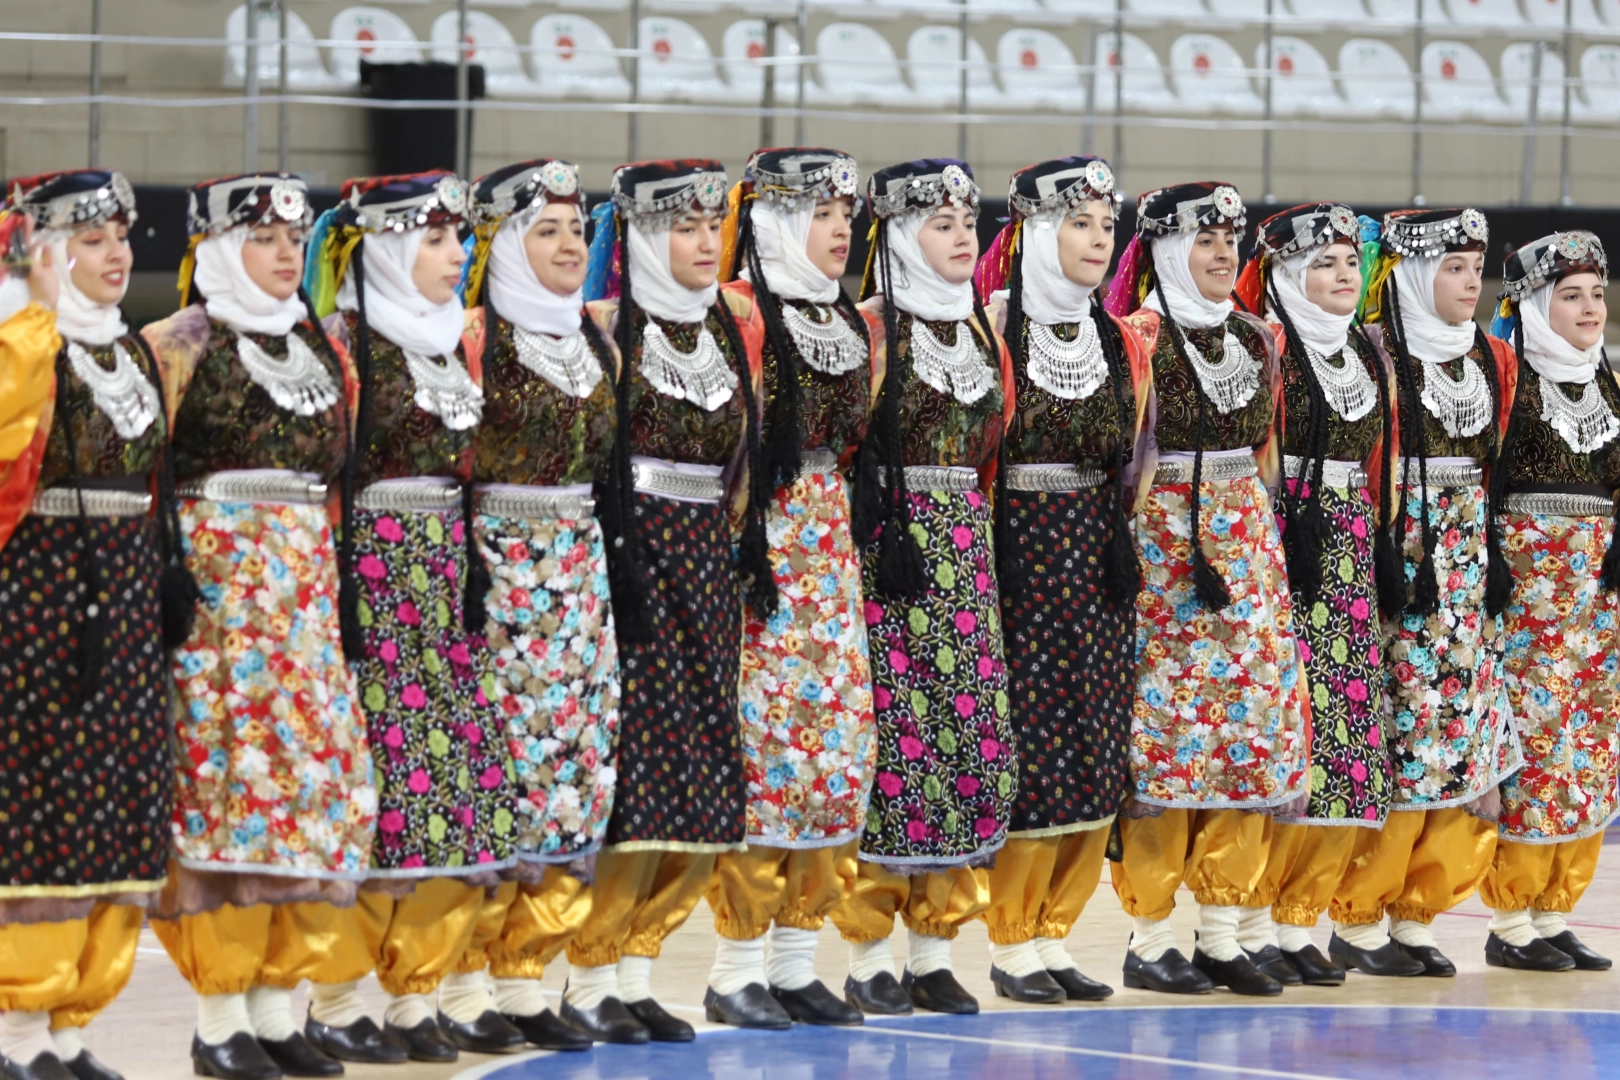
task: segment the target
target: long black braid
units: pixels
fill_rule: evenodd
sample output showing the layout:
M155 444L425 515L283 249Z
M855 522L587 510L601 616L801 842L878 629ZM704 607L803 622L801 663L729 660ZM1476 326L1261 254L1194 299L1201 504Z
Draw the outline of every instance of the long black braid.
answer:
M1114 488L1112 503L1112 525L1105 549L1106 584L1113 599L1120 604L1133 603L1143 587L1131 522L1134 494L1125 488L1126 464L1133 450L1133 438L1136 422L1135 389L1125 352L1123 334L1104 308L1099 294L1094 291L1091 300L1091 316L1096 325L1113 389L1120 426L1120 433L1113 464Z
M159 586L163 642L166 649L176 649L189 640L202 594L185 560L173 463L172 431L161 448L158 472L158 520L163 568ZM165 421L168 415L166 397L159 368L149 345L141 334L130 334L154 376L152 380Z
M1289 478L1285 466L1278 498L1285 525L1283 539L1291 591L1309 602L1318 595L1322 582L1321 549L1327 525L1321 497L1331 411L1305 346L1268 273L1266 280L1267 301L1281 322L1285 333L1285 360L1291 358L1307 389L1306 446L1298 476ZM1286 427L1285 408L1279 403L1274 420L1282 447ZM1294 480L1292 491L1287 481Z
M620 358L615 381L616 428L610 475L597 506L608 546L610 587L613 602L616 633L630 643L646 643L652 638L646 617L646 592L641 549L635 525L636 512L633 471L631 465L630 393L634 340L634 309L631 297L631 262L627 243L621 246L620 299L613 333ZM619 219L616 212L611 221L616 225ZM605 221L600 227L614 227Z
M722 329L736 366L743 397L748 478L747 506L739 548L739 573L746 601L758 616L767 617L779 611L780 596L770 562L766 526L767 509L774 495L775 485L766 465L761 427L763 412L756 403L755 390L747 356L736 320L722 297L710 310Z
M993 547L996 560L998 589L1003 599L1014 597L1022 593L1026 584L1027 566L1024 560L1016 557L1011 536L1008 490L1012 431L1004 431L998 447L992 526ZM1008 280L1008 294L1006 332L1004 336L1015 373L1026 370L1027 362L1025 321L1022 301L1024 244L1019 242L1015 251Z
M1615 500L1611 523L1611 538L1602 560L1600 582L1602 589L1611 592L1620 592L1620 543L1616 543L1620 535L1620 500ZM1598 376L1605 384L1613 403L1620 403L1620 382L1609 365L1604 347L1600 345L1600 362L1598 366Z
M1513 438L1511 417L1508 431L1499 434L1496 426L1501 413L1502 389L1493 351L1485 332L1475 323L1475 347L1480 353L1491 396L1490 428L1493 433L1486 512L1486 534L1487 568L1485 588L1485 604L1487 615L1497 616L1506 608L1513 586L1511 570L1502 547L1500 516L1503 507L1508 469L1507 458Z
M774 373L775 390L767 409L764 437L766 471L774 488L795 483L802 465L801 451L804 438L802 415L802 363L793 349L781 315L780 301L769 291L753 232L752 202L745 202L740 212L737 243L739 253L746 258L755 302L759 307L775 370L765 371L765 386L770 387Z
M339 547L340 586L340 628L345 656L352 663L364 658L366 649L364 636L359 619L359 583L354 569L355 505L358 492L358 474L361 457L368 452L369 433L373 403L371 384L372 359L370 329L365 313L364 237L357 242L351 257L350 271L354 276L356 292L356 325L354 357L358 387L358 397L352 447L345 460L342 481L342 534Z
M886 222L877 230L876 253L880 274L885 335L885 375L880 394L876 427L883 456L883 469L880 485L885 500L877 524L882 525L876 578L879 590L894 597L919 595L927 588L926 565L919 545L910 532L910 505L904 467L904 440L900 412L901 399L909 372L909 356L902 362L898 342L899 315L894 300L892 261Z
M1421 557L1417 570L1412 599L1402 606L1413 614L1428 615L1438 612L1438 581L1435 575L1434 546L1428 503L1426 421L1401 320L1399 292L1393 273L1384 282L1384 298L1386 337L1400 388L1399 412L1402 444L1410 449L1403 453L1402 475L1396 489L1399 493L1400 505L1394 526L1397 542L1404 548L1405 523L1408 516L1411 450L1416 450L1419 469L1420 537Z
M1404 561L1394 539L1391 499L1404 499L1393 473L1394 446L1398 437L1394 404L1389 385L1389 373L1380 369L1375 371L1380 413L1383 419L1383 436L1380 446L1380 487L1374 533L1373 558L1374 581L1380 611L1385 619L1393 620L1405 603ZM1359 337L1370 355L1376 358L1380 354L1359 319L1352 325L1352 333Z
M56 357L56 412L61 418L78 512L76 522L79 539L84 587L84 605L85 619L79 644L80 677L73 689L72 709L76 711L89 704L102 685L102 675L107 658L108 630L100 567L97 562L98 550L84 499L84 480L79 460L81 431L77 429L71 409L66 408L65 394L69 383L69 366L65 342Z

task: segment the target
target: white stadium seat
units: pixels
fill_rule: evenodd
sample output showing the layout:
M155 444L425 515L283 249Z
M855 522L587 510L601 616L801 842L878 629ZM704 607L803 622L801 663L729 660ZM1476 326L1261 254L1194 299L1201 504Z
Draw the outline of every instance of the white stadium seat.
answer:
M332 89L347 85L347 81L328 72L314 43L316 39L306 22L295 13L288 12L287 82L290 89L307 90ZM255 30L257 41L257 75L263 92L273 92L280 80L279 17L274 7L259 8ZM227 20L225 36L229 43L225 51L223 82L227 86L238 87L244 85L246 69L246 6L233 9Z
M1404 56L1386 41L1369 38L1351 38L1341 46L1338 56L1338 72L1348 115L1365 118L1387 118L1410 119L1414 111L1415 98L1411 70Z
M1202 0L1126 0L1125 9L1130 14L1156 20L1178 20L1183 19L1204 20L1208 18L1209 12Z
M1598 17L1598 24L1612 31L1620 31L1620 0L1593 0L1593 6Z
M1499 67L1503 95L1507 101L1511 114L1522 120L1528 117L1529 93L1532 77L1534 44L1526 42L1511 43L1502 51ZM1540 90L1537 96L1538 123L1544 125L1561 123L1565 72L1562 59L1550 49L1543 51L1541 59ZM1578 94L1571 98L1571 117L1575 117L1581 105Z
M419 62L424 58L421 46L408 24L394 12L374 7L352 7L340 11L332 20L328 35L329 39L355 42L352 46L333 46L330 51L332 67L337 75L351 85L359 82L359 65L362 59L378 63L396 63Z
M1404 23L1410 24L1416 22L1417 0L1366 0L1367 9L1372 19L1385 22ZM1436 0L1429 0L1425 5L1425 23L1445 22L1445 16Z
M1580 67L1581 89L1585 104L1584 117L1594 122L1614 122L1620 119L1620 44L1607 43L1590 46L1582 53Z
M731 23L722 36L721 64L728 83L734 91L750 100L756 100L764 91L765 24L763 19L744 19ZM781 65L776 68L775 95L778 103L791 103L796 93L796 66ZM777 57L798 57L800 53L797 41L787 29L778 24L775 35L774 52Z
M1359 0L1288 0L1289 13L1300 22L1323 27L1348 26L1353 28L1365 20L1367 13Z
M953 109L958 107L960 99L960 63L961 35L958 26L935 26L920 27L909 36L906 52L907 67L912 87L919 101ZM971 110L1005 108L1006 99L994 80L986 53L978 41L968 36L968 103Z
M613 41L602 27L586 17L572 14L550 14L536 21L529 34L540 93L548 97L580 97L596 100L626 100L631 86L622 73Z
M1566 11L1566 0L1523 0L1523 6L1530 23L1541 27L1560 28L1565 25ZM1578 31L1603 29L1603 23L1599 18L1591 0L1568 0L1573 6L1573 28Z
M1130 32L1123 35L1123 63L1115 46L1114 35L1110 32L1096 35L1094 62L1097 68L1095 109L1099 113L1113 112L1115 108L1115 85L1117 77L1122 87L1122 105L1129 110L1163 114L1181 112L1181 104L1166 82L1165 72L1152 48Z
M1020 28L1005 32L998 42L997 59L1002 85L1010 104L1033 108L1042 108L1079 112L1084 110L1086 98L1086 83L1072 53L1063 41L1047 30Z
M1267 0L1207 0L1210 10L1219 18L1247 20L1263 20L1266 15ZM1275 5L1274 14L1287 15L1281 3Z
M1115 10L1115 0L1041 0L1045 10L1057 16L1096 19L1113 17Z
M1277 60L1274 70L1272 94L1273 115L1279 117L1320 117L1331 118L1341 115L1346 105L1334 83L1332 72L1323 56L1313 45L1297 37L1279 35L1272 38ZM1266 46L1262 41L1255 50L1255 66L1257 70L1266 70ZM1258 91L1263 97L1265 90L1263 82Z
M1432 41L1424 47L1421 60L1424 88L1424 118L1440 121L1508 121L1516 119L1498 93L1493 73L1478 52L1464 43L1451 40Z
M866 25L846 22L834 22L824 27L817 36L816 45L818 81L814 96L820 102L845 105L908 106L914 103L914 98L903 78L893 49L882 35Z
M486 91L493 96L535 96L541 89L527 74L514 37L503 22L484 12L470 10L467 14L467 33L468 61L484 67ZM458 13L452 9L437 17L431 26L432 55L435 60L454 63L457 58Z
M1445 0L1446 8L1453 22L1459 26L1491 28L1522 27L1525 22L1516 0ZM1429 5L1425 5L1427 13Z
M1245 116L1257 116L1263 113L1263 101L1253 90L1242 58L1230 44L1220 37L1197 33L1180 36L1172 45L1170 52L1170 69L1176 93L1184 110L1192 114L1217 113Z
M642 54L638 68L639 95L642 100L653 101L721 102L735 100L739 95L723 82L706 39L690 24L678 19L663 17L648 17L640 21L639 44Z

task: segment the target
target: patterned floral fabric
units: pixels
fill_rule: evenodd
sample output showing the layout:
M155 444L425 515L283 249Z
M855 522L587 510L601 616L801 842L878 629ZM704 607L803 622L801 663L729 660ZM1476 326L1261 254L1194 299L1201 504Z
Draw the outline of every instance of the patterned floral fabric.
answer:
M1309 451L1308 426L1310 414L1308 387L1304 374L1291 352L1285 351L1280 357L1286 422L1284 428L1282 443L1284 453L1304 457ZM1343 461L1366 462L1377 444L1383 428L1382 414L1376 405L1367 415L1354 422L1347 422L1329 407L1326 458ZM1383 360L1359 334L1351 333L1348 340L1370 377L1376 381L1385 378Z
M1503 621L1483 613L1486 560L1482 487L1429 486L1430 527L1435 538L1434 563L1439 585L1439 611L1430 617L1406 613L1385 627L1389 702L1393 725L1391 753L1396 773L1395 803L1428 810L1463 804L1481 795L1523 762L1513 728L1502 673ZM1407 581L1413 581L1422 558L1419 492L1406 488L1407 512L1404 546Z
M913 317L901 311L898 320L897 354L900 371L906 374L899 416L905 437L903 454L905 465L934 465L982 468L995 458L1003 432L1004 392L999 380L973 404L965 405L923 383L911 374L909 356ZM955 345L958 323L925 323L925 328L947 346ZM1000 368L1001 355L986 353L982 341L978 343L981 357L993 368Z
M179 698L175 716L178 786L174 817L175 846L182 865L193 869L257 871L309 878L362 879L369 864L378 800L354 678L343 661L337 617L338 578L332 538L323 508L181 500L187 562L204 594L191 638L172 657Z
M154 890L163 884L171 849L169 825L173 792L173 766L167 734L167 681L161 647L157 542L153 524L144 518L79 518L27 516L0 553L0 891L0 900L45 896L65 897ZM94 551L109 634L101 671L83 671L81 641L85 618L84 551Z
M1285 804L1306 793L1310 735L1300 683L1294 614L1270 500L1257 477L1202 484L1201 523L1205 551L1230 590L1231 604L1212 614L1197 601L1193 586L1190 541L1190 484L1154 485L1135 524L1144 568L1144 587L1137 601L1137 680L1130 757L1135 799L1148 804L1196 808L1261 808Z
M800 375L801 403L800 415L805 437L803 444L804 449L828 448L838 455L859 445L864 437L870 389L870 369L864 365L842 375L830 375L816 370L801 362L798 366ZM763 343L765 382L768 402L776 398L779 374L774 351L769 336L765 334ZM864 324L841 308L834 308L834 317L849 323L859 333L866 331ZM783 305L806 309L825 310L822 306L786 299L778 301Z
M1268 340L1269 328L1262 332L1261 325L1247 316L1232 314L1224 325L1206 330L1182 328L1188 348L1206 356L1217 355L1228 330L1262 363L1258 388L1248 404L1223 416L1211 405L1205 405L1205 450L1237 449L1257 446L1265 442L1273 419L1274 405L1266 366L1274 350L1274 339ZM1157 408L1155 434L1160 451L1190 453L1197 448L1197 377L1177 351L1170 328L1161 322L1156 338L1152 361ZM1158 317L1149 310L1123 320L1127 323L1143 323Z
M71 364L57 364L58 377L65 375L65 384L58 387L58 406L46 445L38 486L41 490L60 484L71 484L72 464L69 454L68 431L70 426L77 445L78 471L83 478L141 476L151 473L157 466L167 431L167 418L159 413L144 433L131 443L122 439L107 416L95 405L90 388L75 375ZM118 341L139 369L155 384L157 376L140 345L129 334ZM105 370L113 370L114 344L85 348Z
M647 643L620 642L622 698L619 779L606 844L670 850L725 850L744 842L746 807L738 695L741 606L726 512L716 504L678 501L638 492L635 498L636 533L644 547L642 565L648 581L645 617L654 632Z
M475 439L481 427L457 431L449 430L438 416L427 413L415 401L415 383L408 370L403 350L371 327L370 336L369 413L366 445L358 449L358 483L363 486L387 479L414 477L452 477L466 482L472 478ZM357 341L357 315L350 312L342 314L348 341ZM465 366L465 350L458 345L455 357Z
M1515 591L1506 613L1505 683L1525 755L1525 767L1502 783L1501 836L1521 842L1564 842L1601 832L1615 816L1620 802L1616 776L1620 769L1620 712L1614 707L1616 685L1620 680L1620 599L1600 589L1598 571L1612 531L1609 518L1510 514L1504 521L1505 544L1514 575Z
M771 561L782 602L778 613L765 621L746 608L740 696L748 803L748 841L775 847L819 847L840 844L859 834L864 824L877 750L866 626L860 600L860 563L850 534L848 490L837 471L803 476L790 487L778 489L766 522Z
M617 779L620 679L602 532L596 520L533 520L483 515L476 520L480 548L494 585L486 600L488 657L494 671L494 700L506 723L506 737L516 775L519 859L538 862L566 862L598 850L605 835Z
M1014 463L1090 463L1112 467L1121 438L1130 438L1121 423L1114 379L1111 372L1091 395L1075 401L1054 396L1031 381L1025 365L1016 365L1016 410L1007 431L1007 461ZM1050 328L1061 341L1073 341L1079 334L1078 324L1054 324ZM1126 401L1134 409L1135 389L1126 388ZM1025 316L1022 332L1027 336L1030 320ZM1127 459L1133 450L1127 446Z
M1512 413L1517 428L1508 458L1508 489L1534 485L1567 484L1593 484L1612 491L1620 486L1620 438L1616 438L1588 454L1575 453L1551 425L1542 419L1543 379L1526 364L1521 368ZM1596 384L1612 409L1620 416L1620 402L1609 389L1605 380L1598 379ZM1565 383L1558 388L1572 401L1579 401L1586 387Z
M909 491L911 531L922 550L930 585L923 596L896 600L876 590L877 543L870 549L862 567L878 729L877 772L861 848L861 857L908 873L983 862L1003 844L1018 786L1018 760L1002 646L1002 631L992 549L989 500L976 490L963 493Z
M1011 834L1073 830L1106 820L1118 810L1129 786L1126 761L1135 686L1135 608L1109 598L1104 581L1104 550L1111 531L1113 489L1103 486L1065 493L1008 492L1008 533L1024 580L1014 596L1002 595L1009 683L1020 773L1019 793L1012 812Z
M359 620L366 638L364 655L352 659L378 778L379 814L372 862L376 876L415 877L473 873L512 865L518 830L516 800L503 716L493 705L488 653L463 630L462 593L466 570L465 537L460 514L432 511L389 513L355 510L355 572L360 584Z

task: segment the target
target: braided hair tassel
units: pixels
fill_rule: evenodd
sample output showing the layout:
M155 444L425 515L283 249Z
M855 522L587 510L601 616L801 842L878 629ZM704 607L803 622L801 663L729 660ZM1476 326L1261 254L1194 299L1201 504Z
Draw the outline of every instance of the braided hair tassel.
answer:
M1374 538L1373 556L1374 582L1380 611L1385 619L1393 619L1405 604L1404 564L1394 539L1389 494L1400 490L1393 473L1393 452L1397 434L1393 421L1395 416L1387 378L1381 370L1375 379L1381 414L1384 418L1385 429L1380 451L1383 493L1379 500ZM1357 321L1353 330L1376 355L1363 327Z
M1403 394L1401 413L1403 423L1409 419L1413 428L1413 437L1409 442L1403 429L1402 441L1417 451L1419 470L1420 539L1422 555L1417 569L1413 597L1405 609L1413 614L1430 615L1439 610L1438 591L1428 499L1427 458L1424 411L1416 385L1414 370L1402 327L1399 294L1395 278L1392 274L1385 282L1387 297L1386 329ZM1406 489L1410 480L1410 464L1403 469L1400 510L1397 519L1396 532L1404 536L1404 523L1408 514Z
M165 649L176 650L189 639L194 625L198 606L203 598L194 576L184 561L184 548L178 510L171 438L165 440L161 453L158 475L158 519L163 567L159 584L162 638ZM160 371L149 345L139 333L129 336L136 343L152 372ZM162 413L167 418L167 404L161 377L152 381Z
M1279 500L1286 527L1282 536L1291 590L1305 601L1313 600L1319 593L1322 581L1321 555L1326 525L1321 499L1323 463L1327 453L1329 408L1318 378L1292 321L1273 284L1267 280L1267 300L1283 325L1288 353L1292 356L1307 389L1306 446L1299 475L1291 478L1284 474ZM1278 408L1275 421L1281 431L1285 424L1284 409ZM1289 478L1295 481L1294 490L1288 488Z
M1508 430L1496 441L1491 463L1486 512L1486 536L1487 566L1485 588L1485 607L1488 615L1497 616L1505 609L1511 596L1513 585L1512 573L1503 549L1500 520L1500 513L1504 500L1509 454L1514 437L1514 427L1510 419ZM1501 392L1494 353L1483 331L1475 324L1476 347L1480 349L1490 389L1493 422L1500 414ZM1516 333L1522 349L1522 330Z
M1113 387L1120 426L1120 436L1113 463L1114 479L1111 507L1111 528L1104 549L1105 584L1112 599L1119 604L1132 604L1143 586L1130 515L1130 497L1125 484L1125 469L1132 444L1131 434L1136 420L1133 383L1124 352L1122 333L1104 309L1098 294L1093 292L1091 316L1097 327Z
M1616 500L1611 523L1611 536L1601 564L1600 585L1607 592L1620 592L1620 545L1616 542L1620 534L1620 500ZM1620 401L1620 384L1609 365L1605 351L1600 345L1600 362L1598 366L1598 377L1604 381L1614 401Z
M630 398L631 370L634 363L633 340L634 314L631 289L631 263L627 244L621 256L619 305L614 337L620 358L615 387L616 428L611 475L598 506L607 543L609 576L616 634L630 644L645 644L652 639L646 616L647 603L640 548L635 525L635 491L630 449ZM597 224L598 230L612 229L614 218Z
M882 487L888 503L879 543L877 582L882 593L899 597L919 595L927 588L926 565L916 538L910 532L910 504L904 468L904 443L900 414L900 399L907 372L903 370L898 347L898 313L894 305L892 268L886 226L877 229L878 256L881 266L886 365L880 400L881 421L885 459Z
M723 331L737 365L746 418L746 451L749 469L748 503L739 548L739 572L744 588L745 599L756 615L767 617L776 613L780 605L780 596L770 561L766 524L767 509L774 496L774 484L766 464L751 373L748 368L747 357L736 321L724 300L719 300L712 310Z
M76 522L82 558L80 563L85 589L84 623L81 635L79 656L80 666L79 678L73 689L71 710L78 711L91 701L100 688L107 657L107 619L103 605L101 572L96 560L98 550L85 506L83 478L79 462L79 432L75 430L72 412L64 407L63 395L69 383L66 345L56 355L57 413L63 417L70 467L70 475L76 497L78 512Z

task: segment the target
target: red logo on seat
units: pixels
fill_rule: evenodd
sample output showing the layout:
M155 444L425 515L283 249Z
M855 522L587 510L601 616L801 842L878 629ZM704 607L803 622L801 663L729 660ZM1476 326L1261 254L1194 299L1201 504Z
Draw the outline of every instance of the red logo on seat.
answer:
M749 42L747 49L747 58L752 61L756 61L762 59L765 54L763 44L758 42Z
M1035 68L1039 66L1038 54L1035 50L1026 48L1021 52L1019 60L1021 66L1025 68Z
M1457 73L1456 64L1448 58L1443 60L1440 66L1440 73L1442 78L1447 80L1454 79Z
M354 35L357 42L371 42L376 40L374 32L368 28L362 28ZM359 51L362 56L370 56L375 51L374 47L367 45L362 45Z
M565 61L571 60L574 56L575 41L571 37L564 35L559 35L556 39L556 47L559 58Z
M1206 54L1198 53L1193 60L1193 69L1201 74L1207 73L1211 67L1211 62Z
M1278 65L1278 70L1281 74L1288 75L1294 72L1295 66L1290 56L1283 55L1279 58Z
M666 61L672 52L672 47L670 43L667 39L660 38L654 41L652 47L652 52L661 62Z
M473 35L469 34L464 39L466 47L464 51L464 55L466 59L471 60L475 57L476 51L476 41Z

